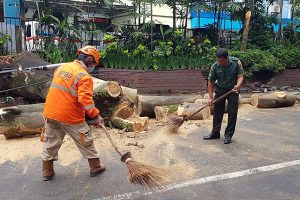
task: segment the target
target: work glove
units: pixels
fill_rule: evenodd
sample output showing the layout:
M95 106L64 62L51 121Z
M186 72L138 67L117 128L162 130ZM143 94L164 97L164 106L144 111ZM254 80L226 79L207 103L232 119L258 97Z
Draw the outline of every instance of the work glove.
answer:
M87 120L87 122L89 125L100 126L103 124L104 124L104 120L99 114L97 117L91 120Z
M104 120L99 114L95 120L95 124L93 125L98 126L102 126L100 125L104 124Z

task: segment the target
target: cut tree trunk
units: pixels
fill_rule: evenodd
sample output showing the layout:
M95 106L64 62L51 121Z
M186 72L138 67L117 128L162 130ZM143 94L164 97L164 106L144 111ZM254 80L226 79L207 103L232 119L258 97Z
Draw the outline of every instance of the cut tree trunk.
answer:
M178 116L189 116L191 115L198 110L204 106L204 105L197 103L185 103L181 105L180 105L177 112ZM205 108L194 116L189 119L193 120L202 120L209 119L211 115L211 112L209 107L207 107Z
M116 117L114 117L113 119L112 117L112 122L113 126L126 131L129 132L141 132L146 131L149 123L149 118L147 117L139 117L124 119Z
M0 86L0 90L4 90L31 84L36 83L40 84L25 87L17 90L11 91L10 93L36 100L39 99L45 99L49 89L51 82L53 74L53 70L45 70L47 71L39 70L33 70L29 71L20 71L4 74L1 75ZM2 63L0 68L4 69L13 69L34 67L44 65L48 65L49 63L41 59L36 55L27 51L26 53L22 53L17 55L7 64Z
M107 83L106 90L109 94L111 97L115 97L115 98L120 96L122 92L122 91L121 87L119 83L115 81L110 81Z
M292 94L290 94L286 92L272 92L274 93L266 94L253 94L251 98L251 105L252 105L259 108L275 108L292 106L295 104L296 100L296 96Z
M119 93L121 94L116 97L123 96L124 100L126 98L134 102L135 104L137 101L137 89L130 88L122 86L120 86L118 82L114 81L106 81L93 77L92 76L94 87L94 92L100 91L103 90L107 90L109 91L109 95L111 93L115 94ZM110 95L112 97L114 97L114 95Z
M164 107L159 106L155 106L154 110L156 119L156 121L162 122L166 120L168 116L169 109Z
M120 86L118 82L112 81L104 81L93 77L94 87L94 97L95 105L100 111L101 115L105 120L106 122L111 121L111 117L118 117L124 119L128 118L132 116L135 110L135 106L137 90ZM86 120L89 120L88 116Z
M142 116L155 117L155 115L154 110L155 106L160 106L171 105L180 104L186 102L192 103L193 102L200 96L198 95L189 95L169 96L149 96L139 95L137 99L138 99L136 114Z
M123 102L117 106L113 114L113 117L118 117L124 119L130 118L134 113L134 106L133 102L127 101L125 101Z
M247 11L246 15L245 16L245 20L243 33L241 46L240 50L243 51L245 51L247 46L249 32L250 30L250 21L252 12L251 11Z
M44 125L44 120L42 116L43 104L35 104L31 105L22 105L10 107L8 107L0 109L0 134L4 134L5 138L9 139L10 138L23 137L21 136L40 134L42 129Z

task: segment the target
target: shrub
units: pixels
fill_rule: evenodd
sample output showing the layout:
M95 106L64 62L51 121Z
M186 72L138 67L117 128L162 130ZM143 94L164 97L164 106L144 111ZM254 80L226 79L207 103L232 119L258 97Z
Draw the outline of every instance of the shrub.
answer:
M288 48L285 46L281 45L277 45L271 49L272 53L278 60L281 65L283 65L284 68L300 68L300 47L298 46L289 46Z
M245 71L245 75L249 77L249 76L253 75L254 72L265 71L270 71L277 72L284 69L284 67L280 62L279 64L279 59L274 56L271 52L267 51L263 51L259 49L249 49L244 52L238 51L231 51L230 54L231 55L241 59Z

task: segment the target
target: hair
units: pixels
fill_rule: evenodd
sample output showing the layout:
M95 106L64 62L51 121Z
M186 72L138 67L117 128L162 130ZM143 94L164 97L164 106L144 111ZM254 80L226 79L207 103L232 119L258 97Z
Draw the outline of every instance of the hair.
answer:
M227 58L229 56L228 51L224 48L219 48L216 52L216 57L219 58Z

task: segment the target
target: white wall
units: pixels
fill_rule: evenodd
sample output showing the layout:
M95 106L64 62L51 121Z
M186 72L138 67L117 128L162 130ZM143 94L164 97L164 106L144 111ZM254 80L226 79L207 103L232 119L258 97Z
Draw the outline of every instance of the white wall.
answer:
M153 21L156 23L160 23L166 25L170 25L168 26L173 27L173 14L172 10L169 6L165 5L153 5ZM112 21L123 22L130 20L130 18L133 23L133 20L135 19L131 19L131 17L132 16L118 16L118 15L112 19L114 20ZM124 4L128 5L132 5L132 2L128 0L121 0ZM188 29L192 28L191 27L191 21L192 20L188 19L187 26ZM150 16L148 17L146 17L145 22L150 22L151 20ZM176 25L177 27L179 26L181 21L179 20L176 21ZM143 22L143 18L141 15L140 20L142 24Z
M283 6L283 10L282 17L285 18L289 18L290 20L291 16L291 7L292 7L290 3L288 1L284 1ZM272 14L271 13L276 11L279 12L280 12L280 5L276 2L272 5L270 5L268 12L268 14Z

